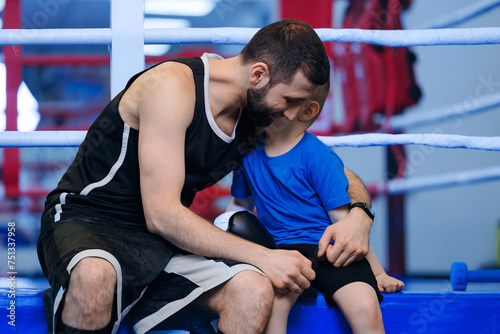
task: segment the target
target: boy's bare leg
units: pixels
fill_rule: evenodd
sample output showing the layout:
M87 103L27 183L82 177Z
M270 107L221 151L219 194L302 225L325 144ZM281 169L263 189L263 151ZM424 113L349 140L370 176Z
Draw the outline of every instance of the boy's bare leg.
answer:
M265 334L286 334L287 328L287 323L290 309L293 306L300 294L296 294L291 292L290 294L284 295L276 293L273 301L273 307L270 320L265 332Z
M378 334L385 333L380 306L375 290L369 285L369 284L362 282L353 282L341 288L334 293L333 299L340 308L349 323L354 334L362 333L365 334Z

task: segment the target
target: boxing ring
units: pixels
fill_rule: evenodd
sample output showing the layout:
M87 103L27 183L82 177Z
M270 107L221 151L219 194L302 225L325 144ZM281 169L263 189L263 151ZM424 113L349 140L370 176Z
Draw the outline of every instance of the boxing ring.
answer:
M131 0L112 0L111 5L111 29L0 29L0 45L61 45L88 44L111 45L111 96L117 94L131 76L144 68L143 44L167 43L246 44L257 30L248 28L143 29L142 22L143 2ZM424 292L407 290L394 294L386 294L381 306L387 333L489 333L500 332L500 291L453 291L447 281L440 280L432 291ZM457 13L450 19L432 23L432 29L382 31L353 29L316 29L322 40L328 42L366 43L389 46L419 46L500 44L500 28L484 28L452 29L446 28L498 5L500 1L480 1L465 12ZM457 148L498 152L500 148L500 137L486 137L438 134L401 134L372 133L355 135L320 137L330 147L362 147L396 145L422 145L450 149ZM425 177L411 177L384 181L375 185L375 193L382 195L394 195L423 190L496 180L500 179L500 166ZM348 324L339 310L327 307L322 295L315 299L305 299L295 305L289 319L289 333L324 333L326 328L337 333L349 333ZM0 133L0 148L49 147L78 147L86 135L86 131L59 131L27 132L6 131ZM500 93L485 97L472 107L457 108L450 112L448 107L416 115L398 115L383 121L386 129L398 130L438 122L484 111L500 106ZM21 283L15 288L16 331L20 333L46 333L45 322L43 314L42 289L23 285L22 278L16 278ZM1 287L0 292L0 331L4 333L13 331L6 321L11 313L12 297L12 287ZM125 319L118 333L131 333L130 323ZM500 277L496 276L492 280L500 281Z

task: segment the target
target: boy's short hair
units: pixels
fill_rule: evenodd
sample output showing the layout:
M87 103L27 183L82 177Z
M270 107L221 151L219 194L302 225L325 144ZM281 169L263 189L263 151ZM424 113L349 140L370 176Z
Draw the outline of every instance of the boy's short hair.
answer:
M263 62L268 65L270 73L270 87L278 83L290 83L294 75L300 70L309 81L316 85L322 85L329 80L330 72L330 63L323 43L312 27L306 23L297 20L286 19L267 25L258 31L240 53L243 63L247 64L251 62Z

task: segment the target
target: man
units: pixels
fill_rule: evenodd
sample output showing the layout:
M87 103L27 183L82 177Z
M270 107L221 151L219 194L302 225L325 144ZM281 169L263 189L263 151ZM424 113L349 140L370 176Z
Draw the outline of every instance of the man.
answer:
M329 62L322 42L311 27L299 21L283 20L262 28L237 57L226 59L206 54L201 58L188 58L164 62L133 77L122 92L110 102L91 127L74 161L46 202L38 248L41 265L51 285L44 295L49 331L68 332L78 329L83 333L115 333L121 320L134 305L135 332L144 333L191 302L219 314L218 330L228 333L258 333L264 330L269 319L274 289L282 293L302 291L314 277L310 262L297 252L267 249L220 230L188 209L196 192L213 184L236 167L238 159L252 149L255 138L255 127L270 124L275 117L294 118L304 101L313 96L317 88L329 79ZM361 209L355 209L332 233L336 246L327 250L336 265L348 264L367 254L371 221ZM362 182L351 173L350 194L354 202L369 202ZM227 260L209 260L204 257Z

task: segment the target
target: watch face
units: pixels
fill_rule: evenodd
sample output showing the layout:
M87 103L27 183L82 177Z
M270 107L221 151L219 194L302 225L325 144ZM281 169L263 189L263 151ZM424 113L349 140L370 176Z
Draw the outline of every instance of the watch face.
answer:
M368 207L368 209L372 215L373 216L375 216L375 212L374 211L371 207Z

